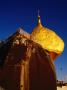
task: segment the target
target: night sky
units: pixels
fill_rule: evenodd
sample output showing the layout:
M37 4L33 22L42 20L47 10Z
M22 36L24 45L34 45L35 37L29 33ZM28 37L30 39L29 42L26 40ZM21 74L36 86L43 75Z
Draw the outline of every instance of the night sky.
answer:
M41 20L44 27L45 26L48 28L53 30L54 31L64 40L65 44L65 48L63 53L60 57L59 56L55 62L56 69L57 75L57 77L60 81L60 79L67 80L67 38L66 40L67 36L67 4L66 0L0 0L0 40L4 40L5 39L15 32L16 32L16 30L20 27L24 29L26 31L30 33L31 33L34 28L35 27L37 23L37 20L38 8L40 11ZM62 72L60 68L62 67Z

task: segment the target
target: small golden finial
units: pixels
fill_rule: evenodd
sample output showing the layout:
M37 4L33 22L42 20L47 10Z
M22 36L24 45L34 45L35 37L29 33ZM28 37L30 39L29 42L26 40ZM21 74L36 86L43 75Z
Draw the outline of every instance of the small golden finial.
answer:
M38 9L38 24L41 24L40 15L39 16L40 11Z

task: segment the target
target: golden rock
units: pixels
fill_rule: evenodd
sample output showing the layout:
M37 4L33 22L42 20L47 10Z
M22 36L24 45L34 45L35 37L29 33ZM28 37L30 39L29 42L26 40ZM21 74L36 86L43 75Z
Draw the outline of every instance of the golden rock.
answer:
M31 34L31 39L35 42L39 44L45 49L50 52L53 52L59 55L63 52L64 48L64 41L53 31L47 28L42 26L39 14L38 17L38 25L36 26Z

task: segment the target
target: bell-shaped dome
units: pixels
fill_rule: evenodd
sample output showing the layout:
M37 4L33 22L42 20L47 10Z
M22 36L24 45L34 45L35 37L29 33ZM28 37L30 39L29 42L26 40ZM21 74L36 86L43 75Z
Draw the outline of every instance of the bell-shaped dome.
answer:
M34 42L38 43L45 49L51 52L54 52L59 55L60 54L63 52L64 48L64 43L62 39L53 31L47 28L42 26L39 14L38 16L38 23L36 27L34 29L31 34L31 38Z

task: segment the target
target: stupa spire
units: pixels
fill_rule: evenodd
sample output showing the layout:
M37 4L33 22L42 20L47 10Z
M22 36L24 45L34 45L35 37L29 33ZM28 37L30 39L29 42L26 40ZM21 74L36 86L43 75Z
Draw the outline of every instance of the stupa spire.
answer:
M39 9L38 12L38 24L41 24L40 13Z

